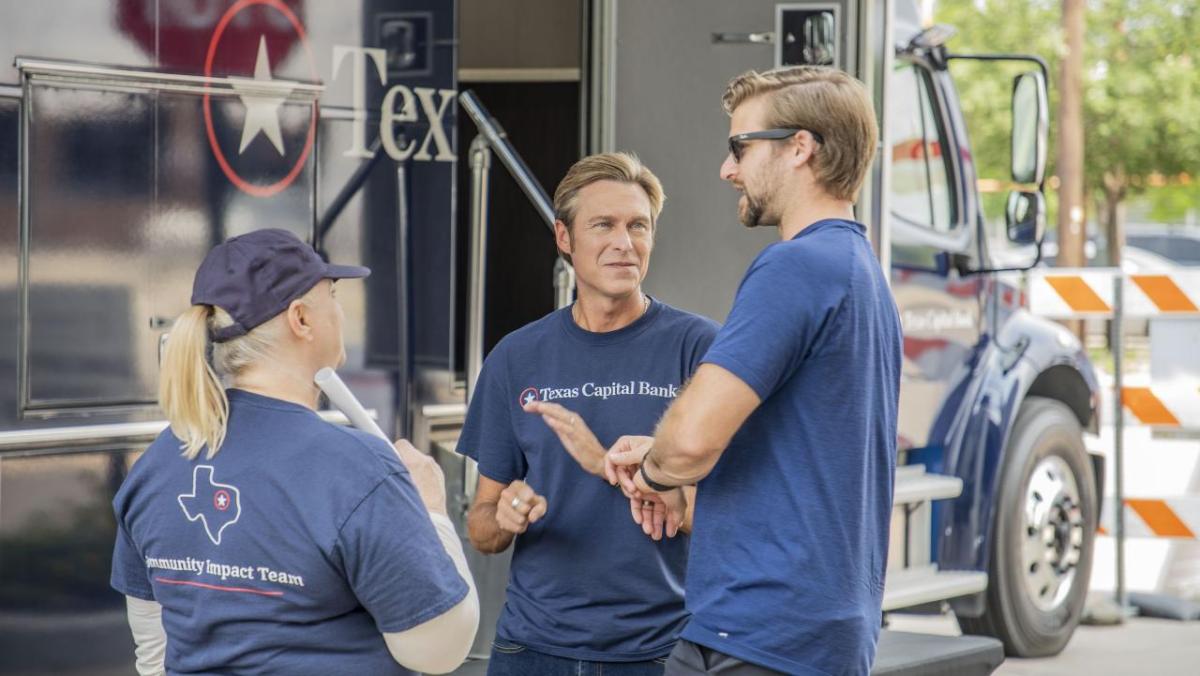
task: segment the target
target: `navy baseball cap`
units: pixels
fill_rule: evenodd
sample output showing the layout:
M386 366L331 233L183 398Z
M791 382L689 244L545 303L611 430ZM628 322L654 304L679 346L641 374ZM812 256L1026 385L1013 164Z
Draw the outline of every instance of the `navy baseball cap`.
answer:
M211 333L213 342L223 342L242 335L279 314L323 279L363 278L370 274L369 268L358 266L332 265L324 261L313 248L289 231L282 229L262 229L231 238L213 248L207 255L196 272L191 299L193 305L205 304L220 307L233 318L234 323Z

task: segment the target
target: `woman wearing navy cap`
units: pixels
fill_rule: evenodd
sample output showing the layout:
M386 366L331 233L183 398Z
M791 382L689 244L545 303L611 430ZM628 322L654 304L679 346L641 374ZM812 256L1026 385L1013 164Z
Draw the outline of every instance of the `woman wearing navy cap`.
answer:
M335 279L366 277L368 268L328 265L306 244L285 230L258 230L215 246L196 272L191 307L174 324L163 355L159 400L170 424L133 467L113 502L118 522L111 585L126 596L140 674L183 673L375 674L444 673L456 668L466 656L478 625L478 602L459 539L446 515L444 480L436 463L401 439L394 447L368 434L324 422L315 412L320 394L312 379L319 368L339 366L345 359L341 330L342 312L333 292Z

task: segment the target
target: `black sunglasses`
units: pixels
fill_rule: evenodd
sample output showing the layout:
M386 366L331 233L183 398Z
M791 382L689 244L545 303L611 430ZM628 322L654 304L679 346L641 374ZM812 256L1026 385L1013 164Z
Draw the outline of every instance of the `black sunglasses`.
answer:
M800 131L808 131L819 145L824 143L822 135L815 131L796 128L781 128L743 133L729 137L728 141L730 154L737 163L741 161L744 144L748 141L755 140L784 140L790 138Z

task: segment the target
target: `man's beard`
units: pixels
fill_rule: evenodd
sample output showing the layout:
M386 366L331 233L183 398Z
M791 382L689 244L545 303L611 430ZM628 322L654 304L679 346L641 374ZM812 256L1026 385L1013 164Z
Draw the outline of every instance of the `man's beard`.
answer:
M764 216L768 208L767 203L773 195L770 194L760 198L751 195L748 189L744 187L743 194L745 201L744 209L739 204L739 219L746 228L753 228L763 226L769 226L774 227L778 223L766 221L779 221L775 216Z

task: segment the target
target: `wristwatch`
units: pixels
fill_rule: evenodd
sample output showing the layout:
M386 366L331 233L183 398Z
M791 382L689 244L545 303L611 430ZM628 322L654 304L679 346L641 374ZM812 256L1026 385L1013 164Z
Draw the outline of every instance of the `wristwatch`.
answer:
M678 487L676 486L666 485L655 481L651 479L646 471L647 459L653 449L649 449L643 458L640 468L640 474L642 479L648 487L657 492L668 492Z

